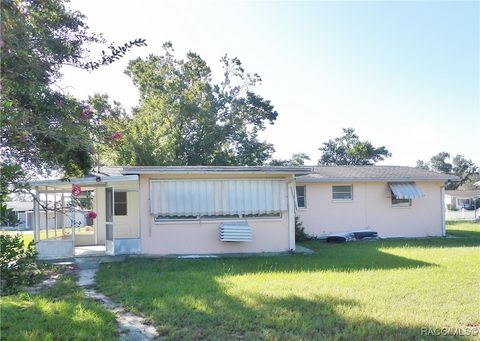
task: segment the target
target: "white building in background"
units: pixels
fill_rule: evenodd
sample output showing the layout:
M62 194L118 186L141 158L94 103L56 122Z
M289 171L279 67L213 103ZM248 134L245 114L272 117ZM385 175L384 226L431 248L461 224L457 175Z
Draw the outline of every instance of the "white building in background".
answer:
M46 210L39 210L40 229L44 231L48 225L49 229L55 229L55 216L57 219L57 227L62 225L71 226L75 224L78 228L87 225L86 212L78 210L72 211L66 210L63 215L58 210L56 215L53 209L48 211L47 217L45 211ZM34 205L33 201L12 201L7 203L7 208L13 211L21 222L18 226L2 226L2 228L9 228L13 230L34 230Z

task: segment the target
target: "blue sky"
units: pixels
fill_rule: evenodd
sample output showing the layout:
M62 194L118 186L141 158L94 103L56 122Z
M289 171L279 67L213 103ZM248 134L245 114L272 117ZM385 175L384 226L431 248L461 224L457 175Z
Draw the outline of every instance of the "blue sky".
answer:
M286 158L294 152L306 152L315 164L320 154L317 148L325 141L340 134L342 127L353 127L361 137L379 145L385 145L394 155L382 164L413 165L417 159L426 159L441 151L462 154L480 164L478 145L480 130L480 2L411 1L393 2L279 2L145 1L107 1L73 0L69 6L86 14L91 29L103 33L107 39L120 43L135 37L146 38L149 46L137 49L123 60L93 73L65 67L62 87L76 96L84 97L95 92L106 93L129 108L137 104L138 92L123 71L129 59L150 54L160 54L163 42L171 41L179 58L190 50L197 52L209 63L215 75L220 75L219 60L225 53L241 59L247 71L260 73L264 81L257 91L270 100L280 114L277 122L263 133L262 137L275 145L277 158Z

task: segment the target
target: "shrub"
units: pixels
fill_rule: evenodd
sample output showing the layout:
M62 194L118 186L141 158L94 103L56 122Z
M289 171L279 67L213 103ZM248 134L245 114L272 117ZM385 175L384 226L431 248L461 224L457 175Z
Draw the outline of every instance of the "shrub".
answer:
M447 209L450 211L458 211L457 207L455 205L451 204L447 204Z
M298 242L302 242L307 241L312 239L312 237L305 233L304 229L303 224L300 220L298 216L296 216L295 219L295 241Z
M1 274L0 283L0 291L2 295L10 294L16 292L21 286L30 285L36 282L40 275L40 271L37 266L35 259L37 254L34 241L31 241L25 248L21 234L11 235L6 234L4 235L0 235L0 270Z

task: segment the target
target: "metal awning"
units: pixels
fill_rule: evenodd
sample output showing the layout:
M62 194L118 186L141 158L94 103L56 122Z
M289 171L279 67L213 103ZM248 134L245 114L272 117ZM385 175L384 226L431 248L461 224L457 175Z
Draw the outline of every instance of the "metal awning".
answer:
M397 182L395 183L390 183L388 184L394 197L397 199L414 199L423 197L423 195L422 191L418 188L414 182Z

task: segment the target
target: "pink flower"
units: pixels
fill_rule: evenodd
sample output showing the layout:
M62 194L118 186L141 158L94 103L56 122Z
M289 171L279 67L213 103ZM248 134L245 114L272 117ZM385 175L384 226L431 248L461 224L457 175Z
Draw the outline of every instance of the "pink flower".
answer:
M92 219L96 219L97 217L97 215L95 211L89 211L87 214L87 218Z
M72 195L75 196L79 196L82 192L82 190L80 186L78 185L72 185Z
M115 132L112 136L112 138L111 136L112 140L117 141L121 139L122 138L122 134L119 132Z
M64 105L64 100L62 99L58 99L55 104L56 106L56 108L62 108Z

